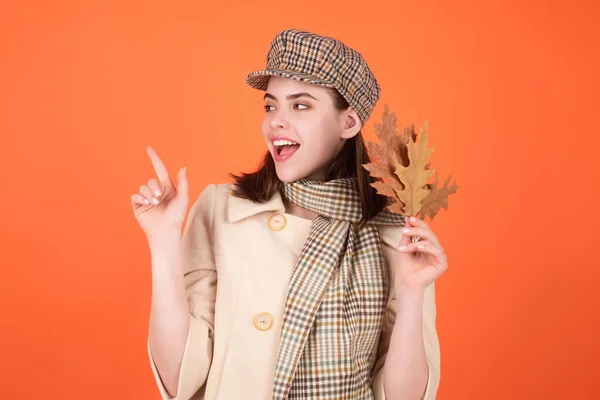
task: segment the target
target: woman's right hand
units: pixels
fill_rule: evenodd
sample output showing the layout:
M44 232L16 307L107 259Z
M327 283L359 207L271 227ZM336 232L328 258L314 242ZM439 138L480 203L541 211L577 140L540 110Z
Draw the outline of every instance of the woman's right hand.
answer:
M152 163L158 179L153 178L149 180L147 184L141 186L138 193L132 195L131 200L134 215L150 242L151 241L164 235L170 235L176 231L180 236L189 201L188 184L185 167L178 170L177 175L177 189L174 185L163 162L156 152L152 147L148 147L147 151Z

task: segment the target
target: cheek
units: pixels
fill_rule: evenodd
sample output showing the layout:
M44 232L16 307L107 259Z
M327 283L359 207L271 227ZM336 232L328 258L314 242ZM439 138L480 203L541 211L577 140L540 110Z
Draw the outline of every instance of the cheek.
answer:
M329 127L321 126L316 128L313 132L317 133L308 140L309 148L307 153L316 161L321 162L328 161L336 151L339 144L339 136L332 134L333 130Z
M265 116L261 125L261 128L262 134L265 140L267 140L268 136L269 130L270 121L269 121L267 116Z
M317 139L322 151L332 152L339 144L340 140L340 136L339 127L335 121L325 120L316 128L316 132L320 132Z

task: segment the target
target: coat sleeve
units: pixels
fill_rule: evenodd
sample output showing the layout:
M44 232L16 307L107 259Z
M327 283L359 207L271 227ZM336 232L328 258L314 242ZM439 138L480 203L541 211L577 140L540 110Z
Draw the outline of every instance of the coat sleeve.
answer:
M216 191L216 185L212 184L206 187L191 208L182 237L183 247L184 278L188 303L190 312L190 322L181 365L178 386L177 397L173 398L169 395L164 386L154 361L148 339L147 348L152 370L161 395L163 400L169 399L182 400L199 399L203 397L204 387L212 360L215 304L217 275L212 243L212 229Z
M396 292L394 286L394 273L390 260L394 255L401 236L400 228L394 227L390 228L386 227L380 230L383 244L384 252L389 269L390 283L390 294L386 313L383 323L376 363L373 371L374 375L372 386L375 400L386 400L383 385L383 369L396 317ZM423 332L424 346L428 367L428 379L425 391L421 400L435 400L440 381L440 350L439 339L437 334L436 323L435 282L432 282L425 290L423 308Z

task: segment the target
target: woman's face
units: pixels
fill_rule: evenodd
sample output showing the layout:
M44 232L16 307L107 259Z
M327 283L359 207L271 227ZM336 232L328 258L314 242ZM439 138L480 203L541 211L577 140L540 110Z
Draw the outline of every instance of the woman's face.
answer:
M325 180L326 172L347 139L357 134L360 130L361 124L357 114L350 108L342 112L335 108L332 95L328 89L301 81L274 76L270 78L264 99L265 114L262 126L262 132L274 161L279 179L284 182L291 182L304 178L316 180Z

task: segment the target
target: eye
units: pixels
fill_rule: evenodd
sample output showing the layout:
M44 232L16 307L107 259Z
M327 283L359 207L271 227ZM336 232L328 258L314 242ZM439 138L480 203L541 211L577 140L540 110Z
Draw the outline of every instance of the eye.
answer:
M309 106L305 104L298 103L294 105L297 107L299 108L297 109L304 110L309 108ZM301 107L305 107L306 108L301 108Z
M264 106L265 111L268 112L272 110L271 107L273 107L272 105L268 105L268 104Z

